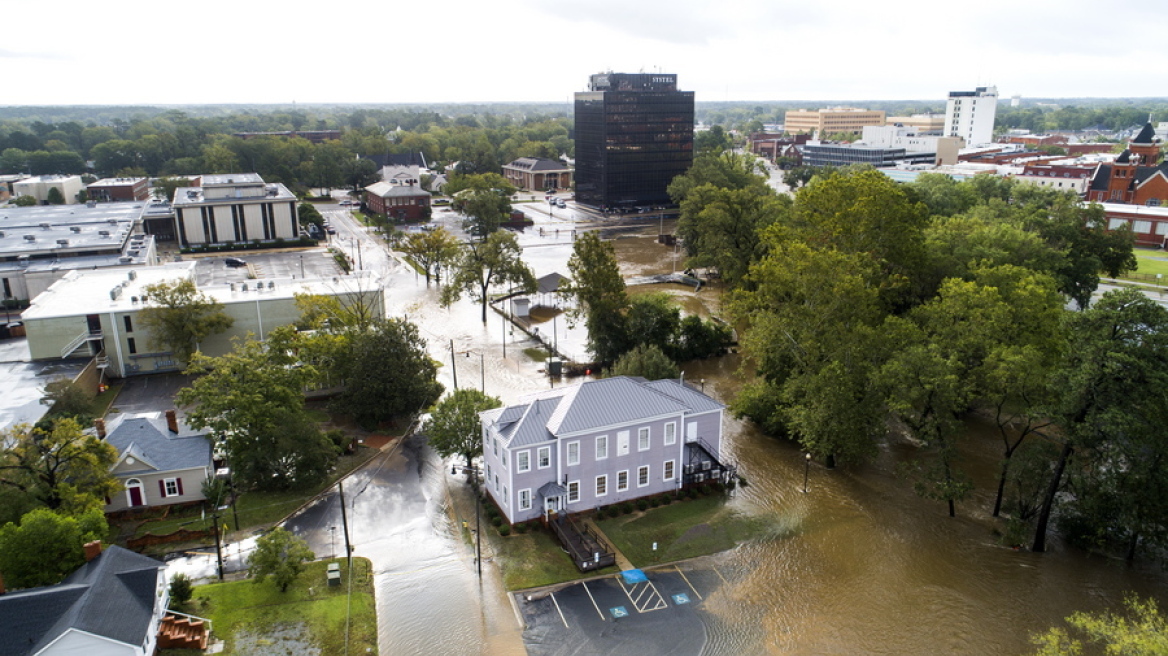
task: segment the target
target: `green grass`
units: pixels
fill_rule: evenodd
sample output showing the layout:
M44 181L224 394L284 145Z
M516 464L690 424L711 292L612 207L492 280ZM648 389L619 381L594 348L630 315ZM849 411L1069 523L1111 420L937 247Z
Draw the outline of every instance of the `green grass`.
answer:
M1168 279L1168 252L1157 249L1138 249L1133 250L1138 262L1137 273L1154 275L1157 274L1164 274Z
M366 462L378 453L376 449L360 446L354 454L338 457L337 466L324 484L311 489L273 492L253 491L241 494L234 510L238 513L240 530L249 530L274 524L282 519L322 491L334 485L337 480ZM182 528L193 530L209 529L211 525L210 517L202 518L201 508L192 508L170 513L165 519L143 522L135 532L135 537L150 533L157 535L166 535ZM235 530L235 516L230 509L223 513L222 520ZM159 545L164 549L173 550L175 545Z
M106 391L98 394L91 402L92 413L94 417L105 417L124 385L124 381L110 382Z
M548 531L540 529L523 534L513 533L509 536L496 538L493 542L502 573L505 587L509 590L519 590L576 580L582 576L569 557L562 549L557 539ZM616 573L617 567L609 567L588 575Z
M243 630L255 634L282 625L304 625L307 639L325 654L345 654L345 630L347 613L351 610L349 625L349 654L377 654L376 612L370 560L354 558L351 608L346 594L349 571L343 558L311 563L286 592L281 593L270 579L260 583L250 580L204 585L195 588L192 614L212 619L214 636L226 642L225 654L237 653L234 646L236 634ZM340 562L342 574L342 585L331 587L326 584L325 573L328 562Z
M547 358L547 349L540 347L529 347L523 349L523 353L534 362L544 362Z
M767 526L763 521L745 517L725 507L725 496L714 494L690 500L679 501L644 512L601 520L596 523L617 548L637 567L680 560L719 552L730 549L740 543L768 534ZM653 552L652 546L655 541L659 547Z
M317 423L322 423L331 421L331 417L327 411L317 408L306 408L306 414L310 420Z

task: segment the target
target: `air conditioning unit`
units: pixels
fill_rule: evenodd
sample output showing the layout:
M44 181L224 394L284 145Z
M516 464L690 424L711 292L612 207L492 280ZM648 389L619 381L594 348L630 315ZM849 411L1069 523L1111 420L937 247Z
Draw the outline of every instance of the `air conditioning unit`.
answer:
M691 474L693 473L695 469L694 465L690 464L684 466L684 473L687 474Z
M32 234L27 234L23 236L24 240L31 242L35 242L36 240L36 236Z
M99 230L98 233L100 237L107 238L110 236L110 231L106 230Z
M694 476L694 478L695 482L699 482L700 483L705 481L706 477L707 476L703 473L699 473Z
M712 465L711 461L702 461L701 466L702 470L710 470Z
M73 233L78 234L81 232L82 228L79 226L71 226L70 229Z

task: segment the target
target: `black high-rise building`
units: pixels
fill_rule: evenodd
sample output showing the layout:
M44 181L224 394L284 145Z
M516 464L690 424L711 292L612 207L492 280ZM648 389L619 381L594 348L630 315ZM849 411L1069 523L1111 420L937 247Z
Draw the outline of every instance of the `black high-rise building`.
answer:
M674 177L685 172L693 161L694 92L677 91L677 76L673 74L642 74L604 73L590 76L588 91L575 94L575 115L576 199L579 204L606 210L672 204L666 189Z

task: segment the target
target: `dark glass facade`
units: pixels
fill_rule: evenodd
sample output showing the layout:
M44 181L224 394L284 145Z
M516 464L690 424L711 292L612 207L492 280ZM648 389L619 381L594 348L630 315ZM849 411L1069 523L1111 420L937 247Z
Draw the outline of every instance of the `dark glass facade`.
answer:
M605 210L672 204L666 189L674 177L685 172L693 161L694 92L677 91L675 74L631 74L609 73L590 76L589 90L575 95L576 199L580 204Z

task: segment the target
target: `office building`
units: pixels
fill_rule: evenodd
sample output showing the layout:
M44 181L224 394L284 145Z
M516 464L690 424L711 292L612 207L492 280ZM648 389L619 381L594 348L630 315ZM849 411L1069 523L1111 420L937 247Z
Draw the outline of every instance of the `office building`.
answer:
M992 143L997 101L997 87L978 87L973 91L953 91L949 93L946 107L945 136L955 136L963 138L968 146L977 146Z
M576 199L579 204L603 210L617 210L672 204L666 189L674 178L688 170L693 160L694 92L678 91L676 74L644 74L604 73L590 76L588 91L575 94Z
M257 241L296 240L300 235L296 196L281 183L267 184L258 174L252 173L201 175L201 186L176 189L173 202L176 226L175 233L182 247Z
M834 134L860 134L865 126L882 126L886 124L886 113L881 110L870 110L846 107L835 107L816 110L795 110L787 111L784 118L784 131L788 134L804 134L815 135L819 138L825 138Z

